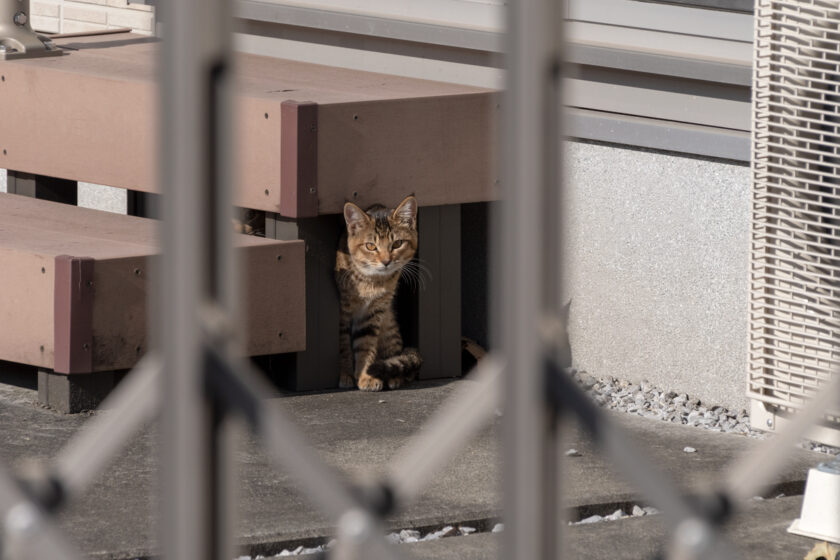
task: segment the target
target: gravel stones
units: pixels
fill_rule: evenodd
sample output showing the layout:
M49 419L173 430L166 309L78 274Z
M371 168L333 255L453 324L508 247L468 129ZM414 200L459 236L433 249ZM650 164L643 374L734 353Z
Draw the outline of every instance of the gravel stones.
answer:
M657 388L644 379L640 384L611 377L597 378L590 374L571 369L570 374L590 395L599 406L609 409L674 423L703 428L713 431L743 435L755 438L765 438L766 434L750 427L749 415L745 409L733 410L716 404L706 403L685 393ZM840 455L840 448L804 441L801 446L807 449L833 455Z
M638 505L634 505L630 514L626 513L623 509L617 509L612 513L608 515L592 515L575 522L569 522L569 525L585 525L603 522L614 521L630 517L639 517L647 515L654 515L659 513L658 509L651 507L642 507Z

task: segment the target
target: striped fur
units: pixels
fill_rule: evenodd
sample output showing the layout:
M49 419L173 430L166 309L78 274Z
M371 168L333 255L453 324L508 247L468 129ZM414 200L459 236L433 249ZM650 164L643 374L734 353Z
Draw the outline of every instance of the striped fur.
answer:
M413 196L409 196L393 211L378 205L364 211L353 203L347 203L343 211L348 230L342 237L336 260L335 274L341 301L340 328L340 386L346 388L355 387L367 391L380 391L386 386L396 388L415 377L421 364L421 358L417 350L404 348L393 308L393 300L403 267L413 258L417 247L416 215L417 203Z

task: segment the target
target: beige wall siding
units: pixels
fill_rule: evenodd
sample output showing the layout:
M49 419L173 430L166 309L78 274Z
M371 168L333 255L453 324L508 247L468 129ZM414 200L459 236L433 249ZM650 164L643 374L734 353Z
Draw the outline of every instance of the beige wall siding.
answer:
M70 33L110 29L127 27L138 33L153 34L155 20L153 7L145 4L132 3L128 0L31 0L32 25L35 30L50 33Z

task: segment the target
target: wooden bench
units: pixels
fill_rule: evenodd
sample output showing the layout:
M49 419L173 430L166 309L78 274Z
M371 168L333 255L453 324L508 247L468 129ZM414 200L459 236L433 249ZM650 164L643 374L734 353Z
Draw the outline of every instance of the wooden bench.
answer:
M420 255L432 276L417 296L417 313L410 328L425 360L421 377L460 376L461 301L460 288L460 204L495 199L498 185L494 154L499 97L496 92L479 88L337 68L251 55L239 55L236 59L238 80L234 121L236 154L235 202L240 206L266 212L266 237L303 240L306 244L306 295L307 349L295 359L293 389L334 388L338 356L338 304L332 274L335 245L342 225L339 214L346 199L364 206L374 203L393 205L413 191L420 203ZM158 193L157 164L158 94L154 76L159 44L154 39L128 34L55 39L70 54L61 57L0 62L0 166L14 171L10 185L22 184L17 192L52 193L55 180L86 181L148 193Z
M0 194L0 322L3 326L0 338L0 360L37 367L39 395L44 403L68 413L95 406L113 385L118 372L132 367L147 350L147 300L150 259L159 251L154 220L115 214L9 194ZM237 236L247 321L243 331L247 355L256 356L299 351L305 349L304 245L299 241L273 241L250 236Z

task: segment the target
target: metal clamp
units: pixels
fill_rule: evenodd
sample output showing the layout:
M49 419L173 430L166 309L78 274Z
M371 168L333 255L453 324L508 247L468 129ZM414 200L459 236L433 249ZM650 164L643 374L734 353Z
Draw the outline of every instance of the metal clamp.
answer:
M35 33L32 29L30 23L30 0L0 0L0 60L23 58L54 56L62 55L63 51L57 48L48 37Z

